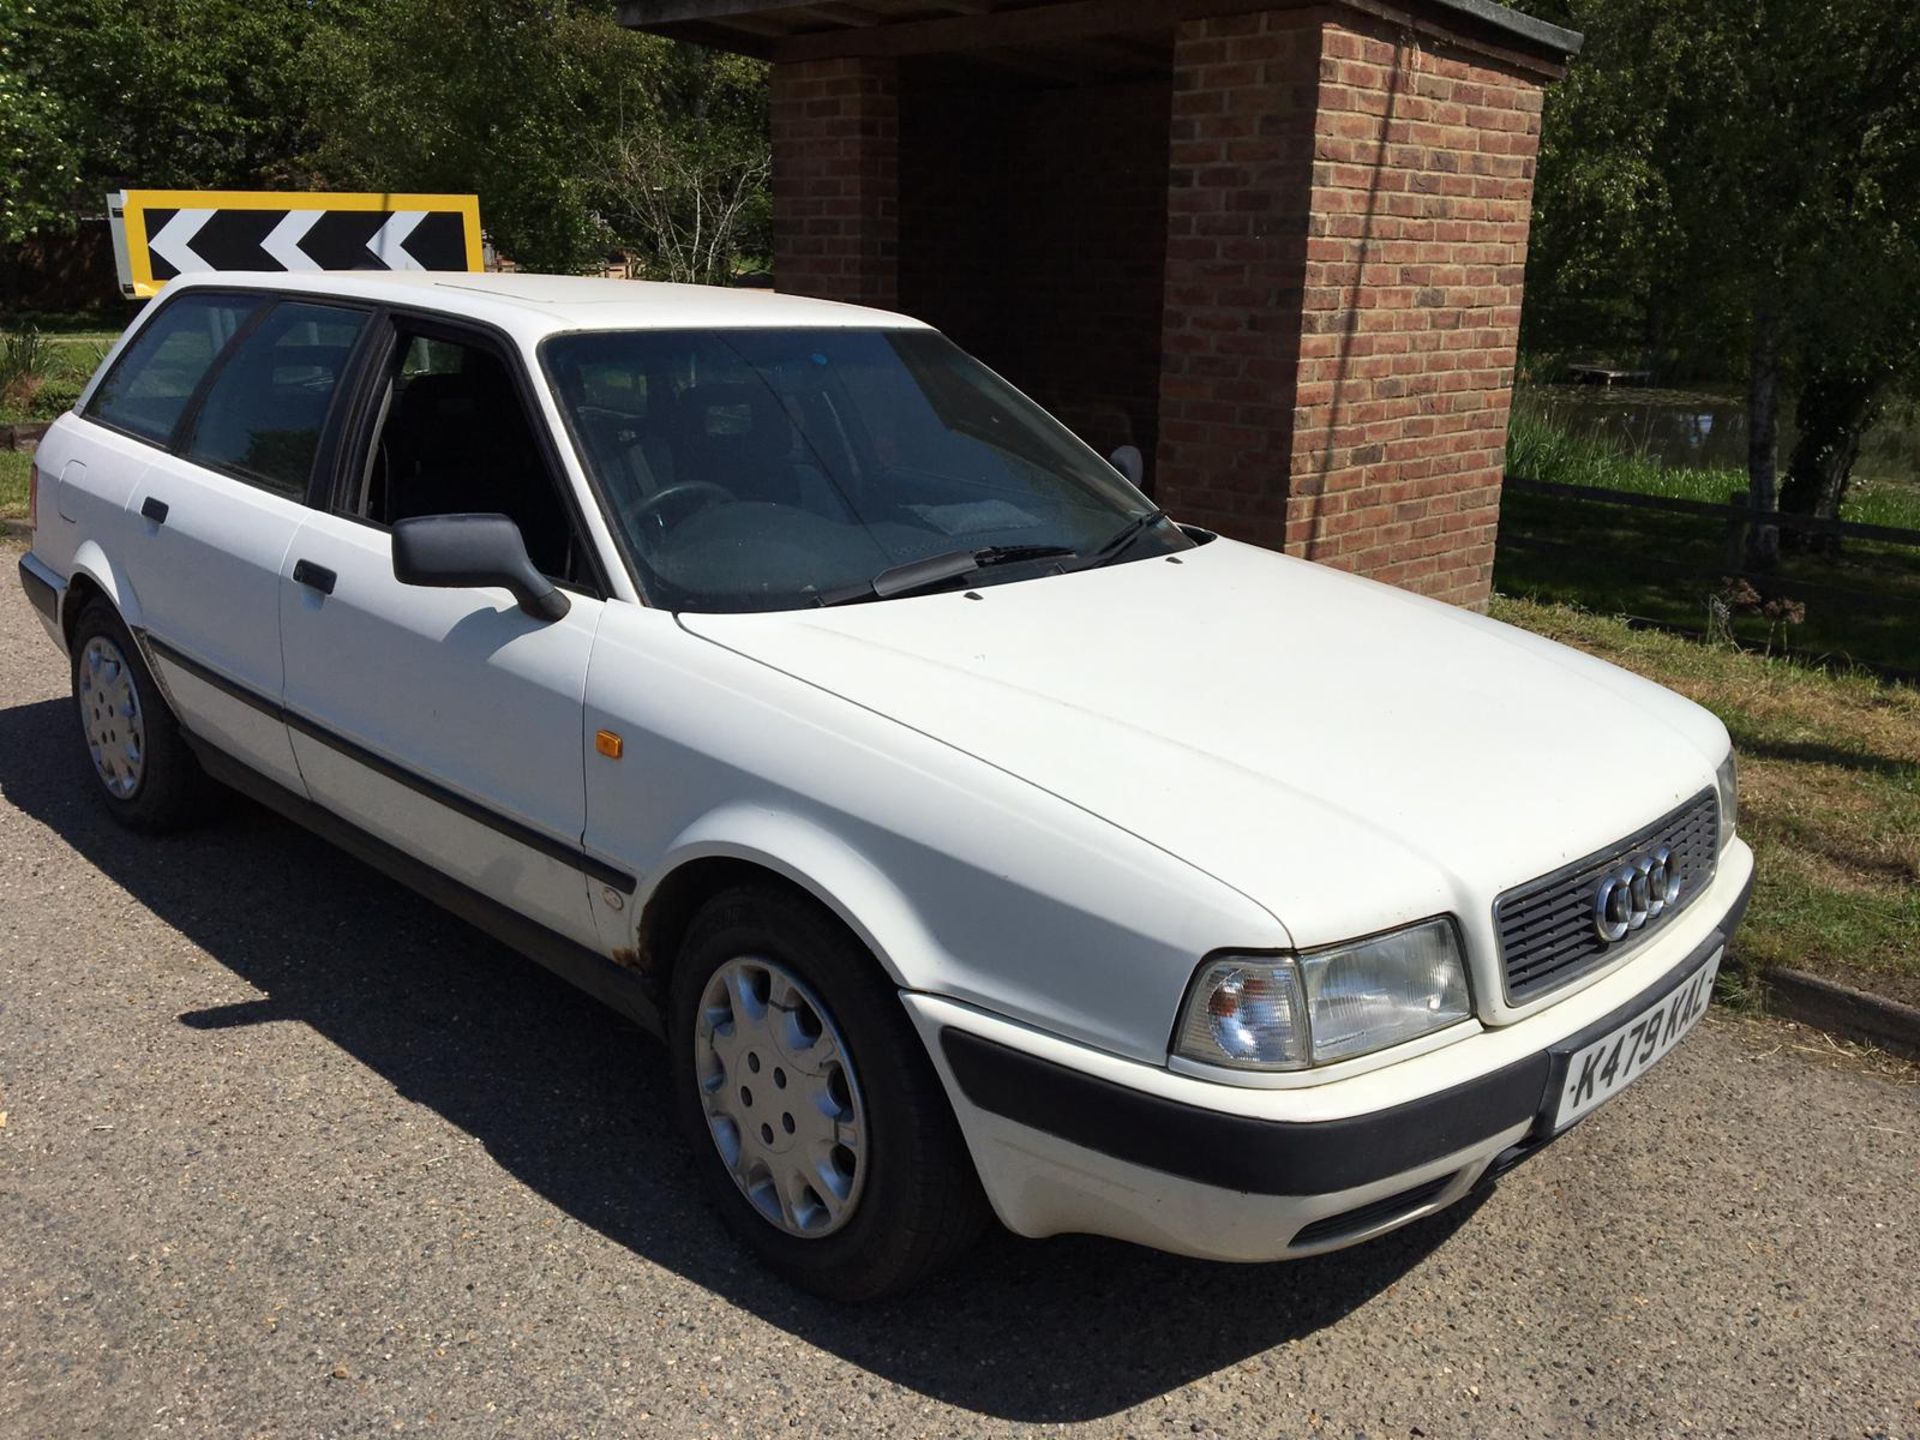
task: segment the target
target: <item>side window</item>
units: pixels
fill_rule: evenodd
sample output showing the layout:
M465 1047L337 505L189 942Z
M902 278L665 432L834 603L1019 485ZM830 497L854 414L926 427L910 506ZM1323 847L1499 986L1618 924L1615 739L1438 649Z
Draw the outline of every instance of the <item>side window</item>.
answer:
M592 570L550 472L537 432L506 362L488 346L402 331L374 444L350 512L381 525L431 514L502 513L517 523L534 565L552 579L585 583Z
M246 317L261 303L261 298L189 292L166 302L138 333L92 396L86 411L87 417L164 445L216 355L230 341Z
M229 355L202 403L185 450L187 457L290 499L304 496L330 404L367 317L361 312L313 303L288 301L280 303Z

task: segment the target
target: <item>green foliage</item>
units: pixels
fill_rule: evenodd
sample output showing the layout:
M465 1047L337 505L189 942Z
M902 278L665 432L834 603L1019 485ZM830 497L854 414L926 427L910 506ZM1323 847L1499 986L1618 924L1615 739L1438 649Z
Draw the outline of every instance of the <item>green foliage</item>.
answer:
M1506 474L1551 483L1600 488L1719 504L1746 492L1747 476L1734 468L1672 465L1649 453L1597 435L1579 433L1556 420L1550 410L1519 402L1513 410L1507 439ZM1858 488L1842 514L1849 521L1920 530L1920 487L1887 485Z
M1536 0L1530 10L1586 32L1587 44L1567 76L1547 93L1530 245L1527 349L1650 352L1663 368L1723 374L1739 366L1755 304L1764 299L1781 308L1789 352L1848 350L1883 329L1905 336L1920 313L1920 85L1920 7L1896 0Z
M564 271L598 267L611 241L595 214L592 160L616 123L623 87L639 87L663 43L623 31L608 16L530 0L495 0L482 19L465 0L385 0L378 24L329 29L315 36L301 61L315 142L306 159L333 189L477 191L484 221L504 250L529 269Z
M0 336L0 423L38 419L51 419L71 407L104 355L108 341L92 336L69 336L53 334L34 324L23 324Z
M602 178L603 214L610 227L645 255L648 273L677 282L724 283L740 253L766 254L771 242L765 65L742 57L681 45L670 49L635 111L622 114Z
M58 69L47 61L52 49L45 41L45 24L26 0L0 0L0 243L15 242L41 228L72 225L71 199L80 183L83 152Z
M1566 82L1549 94L1538 174L1525 343L1532 350L1592 350L1643 355L1670 378L1747 372L1756 445L1748 466L1755 503L1770 509L1776 499L1772 423L1777 397L1797 398L1803 428L1783 501L1792 508L1834 514L1844 498L1858 444L1890 390L1920 383L1920 88L1920 5L1894 0L1539 0L1542 14L1585 30L1589 43ZM1756 531L1757 558L1770 561L1771 531Z
M146 187L269 188L294 180L304 111L295 61L310 37L324 28L349 25L377 12L377 0L141 0L0 0L0 50L6 58L6 105L0 105L0 139L14 154L12 167L0 168L0 241L15 241L39 229L70 229L79 213L99 213L106 192L130 181Z
M0 0L0 246L40 231L68 229L118 187L355 189L479 193L483 222L501 250L527 269L598 269L613 250L640 250L644 268L654 268L656 235L633 222L632 196L616 186L614 156L642 137L704 195L715 172L751 177L714 271L724 277L739 245L765 247L765 66L622 30L599 0L352 0Z
M36 328L29 325L0 337L0 411L22 410L31 404L51 375L53 359L49 346Z
M42 385L32 399L28 407L29 416L34 419L52 420L76 405L84 383L58 377Z

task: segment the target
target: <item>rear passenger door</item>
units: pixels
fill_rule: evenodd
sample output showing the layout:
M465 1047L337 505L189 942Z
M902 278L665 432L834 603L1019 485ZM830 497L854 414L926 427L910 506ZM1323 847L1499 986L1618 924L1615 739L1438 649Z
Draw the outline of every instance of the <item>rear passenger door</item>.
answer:
M588 551L545 424L529 406L526 377L512 351L485 332L399 316L387 322L329 504L309 510L286 557L279 599L290 738L312 798L373 835L578 943L598 949L588 879L632 892L633 877L584 857L584 693L588 659L606 594L596 558ZM505 589L427 588L400 584L393 575L391 523L401 519L448 513L504 513L518 524L535 565L570 593L570 613L551 623L525 615Z
M140 444L146 464L128 494L119 562L138 598L148 650L186 729L298 793L304 789L279 711L284 681L278 621L278 584L283 560L301 519L330 411L370 315L363 310L260 293L210 295L190 291L167 303L118 363L89 404L88 415ZM186 396L177 394L204 337L221 342Z

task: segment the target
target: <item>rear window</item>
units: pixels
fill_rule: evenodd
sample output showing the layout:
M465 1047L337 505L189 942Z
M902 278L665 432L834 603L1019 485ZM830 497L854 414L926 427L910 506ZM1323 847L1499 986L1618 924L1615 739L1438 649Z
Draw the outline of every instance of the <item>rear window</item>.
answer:
M86 410L88 417L156 443L166 443L192 395L214 359L261 299L223 294L188 293L170 301L139 331L95 392Z
M367 317L362 312L312 303L282 302L230 353L204 400L185 451L190 459L293 499L304 495L328 409Z

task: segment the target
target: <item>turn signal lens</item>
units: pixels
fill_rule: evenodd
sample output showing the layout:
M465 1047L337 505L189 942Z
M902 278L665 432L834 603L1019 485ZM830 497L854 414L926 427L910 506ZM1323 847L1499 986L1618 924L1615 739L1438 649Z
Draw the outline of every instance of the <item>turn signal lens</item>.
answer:
M1297 1070L1372 1053L1459 1023L1472 1014L1464 959L1452 919L1443 917L1368 939L1285 957L1230 956L1205 963L1193 979L1176 1032L1174 1053L1188 1059L1249 1070Z
M1176 1050L1191 1058L1255 1069L1282 1070L1305 1068L1310 1062L1304 999L1298 969L1292 959L1264 960L1250 956L1217 961L1203 968L1189 996Z

